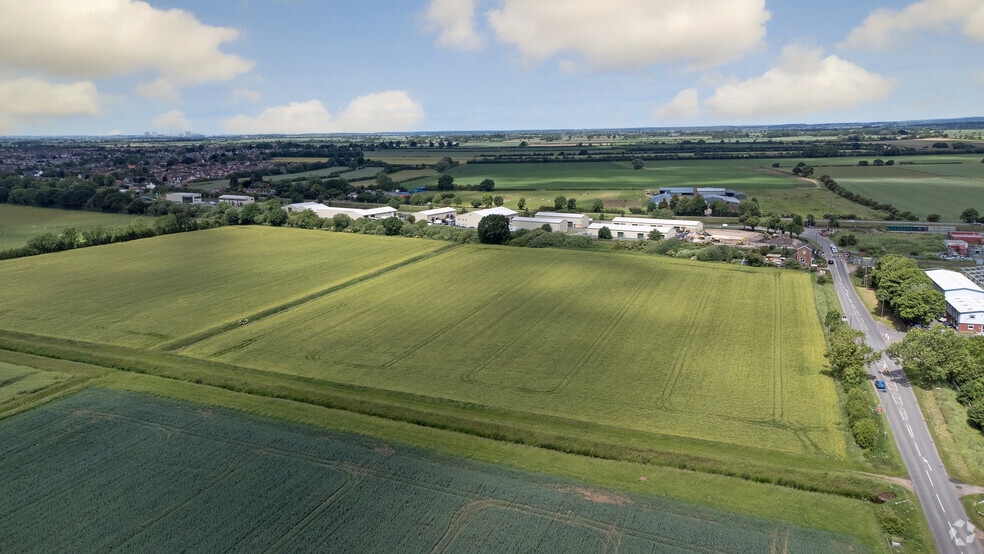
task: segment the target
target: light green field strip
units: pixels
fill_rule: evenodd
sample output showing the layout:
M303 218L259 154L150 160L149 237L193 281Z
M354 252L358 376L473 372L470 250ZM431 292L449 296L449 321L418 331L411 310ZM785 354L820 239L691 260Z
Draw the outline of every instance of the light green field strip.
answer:
M0 362L0 405L19 396L34 393L69 377L65 374L41 371L27 367L14 365Z
M743 480L649 465L579 456L498 441L278 399L264 398L143 375L120 373L102 380L102 386L153 394L163 397L228 407L257 415L359 434L486 462L565 477L636 493L656 495L765 519L856 536L872 551L881 551L884 539L875 517L876 507L867 502L770 486ZM916 500L902 488L886 484L886 489L899 494L899 498Z
M4 261L0 266L0 328L52 336L139 347L153 347L267 310L401 263L425 253L448 247L442 242L248 226L178 234L53 254Z
M808 276L728 266L634 256L475 247L464 247L358 284L321 299L188 347L183 354L273 371L589 421L633 429L778 450L843 458L846 451L832 382L823 375L823 337L816 318ZM440 274L441 291L406 288L404 283L425 281Z

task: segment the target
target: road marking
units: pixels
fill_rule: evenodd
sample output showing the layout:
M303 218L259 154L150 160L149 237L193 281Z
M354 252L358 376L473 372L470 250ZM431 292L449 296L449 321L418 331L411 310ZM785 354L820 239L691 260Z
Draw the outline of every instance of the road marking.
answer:
M926 458L924 457L922 457L922 460L928 465L926 466L930 466L929 469L930 470L932 469L930 464Z
M931 487L935 487L935 486L932 480L928 468L926 471L927 477L931 486Z
M914 446L916 451L919 456L921 456L921 452L920 451L917 443L913 443L913 447Z
M940 506L942 511L945 513L946 513L946 511L938 494L936 494L936 497Z
M898 394L893 394L895 393L892 394L893 400L898 406L902 406L903 402L901 396Z
M906 412L905 411L905 410L900 408L899 411L901 416L904 421L908 421Z
M914 438L914 434L910 424L906 424L906 427L911 438Z

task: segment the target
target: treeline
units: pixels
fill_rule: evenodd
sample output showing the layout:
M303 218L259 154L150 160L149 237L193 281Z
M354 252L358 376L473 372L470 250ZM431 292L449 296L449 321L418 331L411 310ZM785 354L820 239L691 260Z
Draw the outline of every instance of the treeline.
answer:
M818 179L827 189L844 198L861 205L880 211L887 212L886 220L895 220L918 221L918 217L909 211L901 211L889 203L881 203L873 199L860 195L848 190L839 184L832 178L828 175L823 175Z
M865 366L878 358L877 353L864 342L864 334L841 321L841 313L831 309L827 314L825 323L828 329L826 357L829 363L832 376L843 385L846 395L845 410L851 432L856 444L869 453L877 446L880 433L879 424L875 419L868 393L862 388L868 381L868 374Z
M891 345L887 353L904 368L910 379L924 386L951 384L958 390L957 398L967 409L967 420L978 429L984 430L984 336L963 337L950 328L939 325L926 329L915 329L908 332L902 341Z
M896 315L905 323L927 325L945 312L945 300L943 294L935 289L931 280L912 258L895 254L881 256L870 276L872 285L876 290L876 298L889 306ZM859 268L860 273L865 268Z

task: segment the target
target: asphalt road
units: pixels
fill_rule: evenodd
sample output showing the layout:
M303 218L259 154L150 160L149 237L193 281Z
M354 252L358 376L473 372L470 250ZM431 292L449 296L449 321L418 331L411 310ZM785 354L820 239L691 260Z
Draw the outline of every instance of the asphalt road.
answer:
M891 427L904 462L933 534L939 553L982 553L975 532L959 499L955 483L950 480L939 456L910 384L901 368L885 355L881 360L869 367L869 375L873 388L875 379L885 380L887 387L885 391L876 391L881 400L884 414ZM845 261L830 254L831 241L820 236L817 229L810 229L805 233L821 245L824 258L835 259L832 269L836 291L850 325L866 334L867 344L876 350L884 350L891 343L901 340L904 335L875 322L868 312L851 283Z

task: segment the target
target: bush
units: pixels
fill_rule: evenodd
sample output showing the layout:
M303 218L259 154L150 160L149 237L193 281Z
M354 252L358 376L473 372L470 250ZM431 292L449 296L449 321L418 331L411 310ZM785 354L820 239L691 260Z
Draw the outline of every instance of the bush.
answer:
M606 226L602 226L598 231L598 238L602 240L611 240L612 238L611 230Z
M977 401L967 410L968 417L968 421L973 425L980 429L984 429L984 401Z
M508 218L502 215L494 214L482 218L478 225L477 231L477 235L480 242L486 244L504 244L510 237L509 222Z
M875 446L877 442L878 434L877 424L869 417L860 420L852 425L852 429L855 441L863 450L869 450Z

